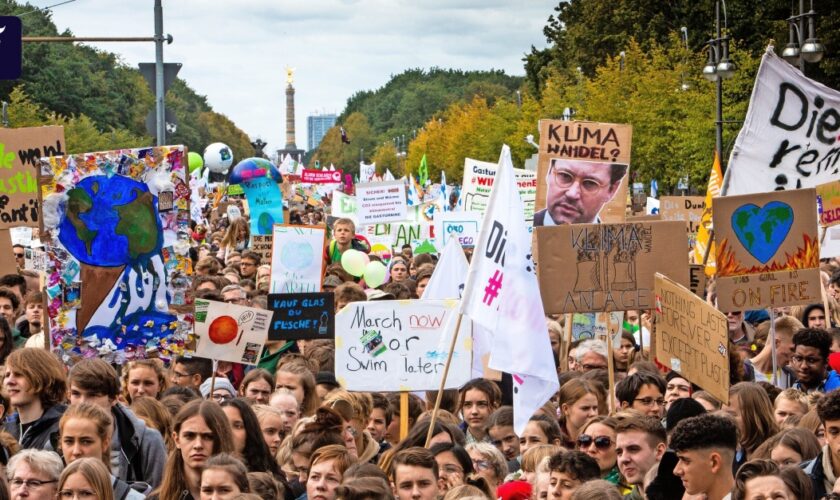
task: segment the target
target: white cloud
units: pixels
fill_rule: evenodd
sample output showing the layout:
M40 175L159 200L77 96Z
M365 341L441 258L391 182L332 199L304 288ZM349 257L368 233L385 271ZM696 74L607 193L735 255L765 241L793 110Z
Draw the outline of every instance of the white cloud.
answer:
M405 69L437 67L470 70L500 69L512 75L524 75L522 58L532 45L545 46L542 29L559 0L173 0L163 0L164 32L174 35L174 43L163 48L166 62L183 62L180 75L219 112L228 116L252 138L259 137L268 142L267 152L285 146L285 66L295 67L297 147L306 147L306 116L314 112L341 112L349 96L358 91L378 88ZM60 32L67 28L79 36L151 36L154 29L152 0L80 0L54 8L53 19ZM126 64L154 61L154 47L151 43L92 44L119 55ZM43 7L54 1L38 0L31 3Z

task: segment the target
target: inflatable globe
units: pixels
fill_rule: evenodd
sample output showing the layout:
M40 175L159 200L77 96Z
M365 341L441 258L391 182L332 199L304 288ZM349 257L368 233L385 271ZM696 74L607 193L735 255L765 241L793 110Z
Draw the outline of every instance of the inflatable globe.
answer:
M222 143L212 143L206 147L203 156L204 164L211 172L225 174L233 163L233 154L231 149L226 145Z

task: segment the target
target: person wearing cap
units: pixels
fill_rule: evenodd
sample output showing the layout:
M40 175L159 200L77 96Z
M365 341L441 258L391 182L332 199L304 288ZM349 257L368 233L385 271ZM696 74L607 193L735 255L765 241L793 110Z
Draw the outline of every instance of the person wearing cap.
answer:
M211 399L216 402L220 403L226 400L236 397L236 391L232 383L227 378L217 377L211 377L204 381L200 387L200 393L204 399ZM211 392L211 385L212 387L212 395Z
M316 390L319 400L323 401L327 394L340 387L334 373L321 371L316 374Z
M330 292L343 283L343 282L340 278L336 276L331 274L326 276L323 281L322 288L324 292Z
M671 432L681 420L699 415L706 414L706 409L697 401L690 398L680 398L672 403L668 409L665 418L665 426L667 434Z
M369 289L365 291L368 301L389 300L394 300L395 298L393 294L385 292L385 291L377 289Z

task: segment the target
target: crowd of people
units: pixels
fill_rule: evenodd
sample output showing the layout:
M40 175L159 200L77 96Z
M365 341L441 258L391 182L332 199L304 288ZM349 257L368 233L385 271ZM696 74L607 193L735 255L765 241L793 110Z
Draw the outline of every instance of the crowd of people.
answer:
M840 292L840 262L823 261L828 301L774 311L774 338L766 311L728 313L730 381L729 401L721 402L676 371L667 371L648 354L651 335L656 335L649 311L626 311L620 340L610 352L607 342L597 339L564 340L565 316L545 318L561 389L531 417L521 434L515 433L511 376L495 381L477 377L456 390L444 390L436 420L430 417L438 393L410 394L406 406L398 393L351 392L340 386L335 374L335 344L329 340L269 342L255 368L186 355L170 359L135 360L116 367L96 357L66 364L48 350L39 273L25 269L24 247L14 247L20 273L0 277L0 363L5 371L0 407L6 423L0 434L0 461L5 467L5 481L0 481L0 498L199 499L506 499L801 499L840 498L840 375L840 316L835 298ZM271 266L250 248L248 216L233 220L208 215L208 222L192 226L194 276L190 296L267 309ZM370 253L371 246L349 219L331 220L322 290L334 292L336 312L353 301L421 298L436 268L434 254L413 255L411 244L395 250L387 260L388 281L373 289L341 268L341 254L350 248ZM327 225L324 211L308 206L291 212L292 224ZM710 280L706 296L714 304L714 280ZM608 365L614 365L615 387L610 387Z

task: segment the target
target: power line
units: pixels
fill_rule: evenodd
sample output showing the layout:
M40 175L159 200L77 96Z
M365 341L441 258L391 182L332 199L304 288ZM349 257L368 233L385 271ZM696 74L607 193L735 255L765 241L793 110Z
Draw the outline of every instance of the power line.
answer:
M40 11L45 11L53 8L59 6L71 3L77 0L66 0L59 3L44 7L40 8L36 8L32 10L22 13L16 17L22 17L26 15Z

